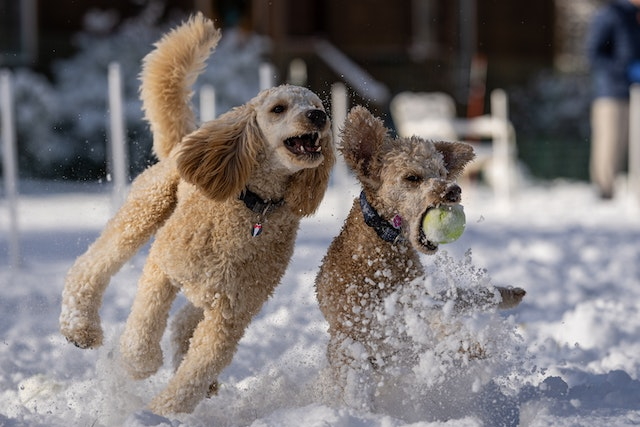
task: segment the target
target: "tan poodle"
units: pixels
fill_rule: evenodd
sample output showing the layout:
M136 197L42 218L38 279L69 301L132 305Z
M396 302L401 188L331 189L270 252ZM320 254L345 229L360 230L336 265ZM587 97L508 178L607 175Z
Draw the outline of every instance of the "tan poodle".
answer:
M345 366L354 366L350 346L356 342L366 350L357 356L361 358L357 365L368 357L375 371L375 352L371 345L385 340L375 325L375 310L384 304L385 298L402 286L425 274L418 253L433 254L438 248L437 243L428 241L421 228L422 220L428 209L442 205L457 205L461 199L461 189L455 182L467 163L475 157L471 145L455 142L431 142L417 137L392 139L381 121L363 107L357 106L350 111L343 129L340 150L347 164L355 173L363 188L361 195L356 199L340 233L331 244L316 279L317 296L321 310L329 324L330 341L328 349L329 363L342 386L346 386ZM480 298L505 308L517 305L526 292L518 288L498 288L486 290ZM471 300L460 295L459 307L480 302Z
M191 87L221 35L208 19L199 14L165 36L144 60L141 93L145 112L154 136L154 150L160 161L136 178L124 205L109 222L100 236L74 264L66 277L60 320L61 330L68 340L83 348L100 346L103 338L98 312L104 291L111 277L151 236L155 237L140 279L136 296L120 342L122 363L134 378L145 378L156 372L164 362L160 342L166 326L170 306L181 289L190 303L178 315L173 339L177 346L177 369L169 384L149 405L158 414L192 411L201 399L216 388L216 379L222 369L229 364L247 325L273 292L289 263L301 217L313 214L324 194L335 158L330 123L319 98L308 89L287 85L265 90L247 103L197 128L190 105Z

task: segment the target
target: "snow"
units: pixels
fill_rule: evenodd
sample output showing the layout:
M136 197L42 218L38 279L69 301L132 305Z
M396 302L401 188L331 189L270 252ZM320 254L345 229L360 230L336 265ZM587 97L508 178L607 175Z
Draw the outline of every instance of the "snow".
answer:
M128 379L118 365L118 339L130 306L148 247L144 249L114 277L106 293L101 313L106 344L98 350L80 350L67 343L56 329L65 272L98 234L113 211L108 184L67 184L52 182L22 182L19 211L23 264L17 271L8 265L8 211L4 197L0 203L0 426L229 426L277 427L297 426L413 427L514 425L529 426L628 426L640 424L640 222L637 204L622 193L609 202L599 201L588 184L571 182L528 183L522 186L507 208L497 203L490 190L480 185L463 184L463 201L467 217L466 231L458 241L441 247L440 255L422 258L432 275L425 287L437 290L441 280L465 280L504 286L521 286L528 292L520 307L508 311L474 313L456 318L445 304L428 304L400 295L384 304L391 327L405 330L416 344L425 338L428 328L420 329L420 320L439 316L460 326L449 330L453 337L490 344L488 357L463 362L445 359L446 341L433 336L434 348L420 353L411 375L403 377L405 389L382 388L375 410L350 407L329 393L330 378L326 373L327 326L317 306L312 284L330 239L338 233L358 188L351 183L347 188L331 187L317 215L303 221L292 262L279 288L248 329L230 366L222 373L219 396L204 400L192 414L165 418L145 410L145 403L166 384L171 373L168 362L154 377L138 382ZM450 269L467 270L456 276ZM162 341L167 354L169 342Z

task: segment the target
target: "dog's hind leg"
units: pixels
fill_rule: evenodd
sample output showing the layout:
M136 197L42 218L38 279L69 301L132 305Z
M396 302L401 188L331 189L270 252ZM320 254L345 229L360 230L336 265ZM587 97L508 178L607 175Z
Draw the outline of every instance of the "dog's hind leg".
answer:
M179 310L171 324L171 342L174 349L173 361L174 370L177 370L189 348L190 341L196 328L204 317L203 310L189 302ZM210 397L217 394L218 388L218 383L216 379L210 386L206 397Z
M179 290L156 264L150 256L144 268L135 299L123 333L120 340L120 351L123 364L131 376L136 379L143 379L153 374L162 366L163 358L160 342L166 326L169 310Z
M188 350L190 341L196 328L204 317L203 310L195 306L191 302L187 302L176 314L171 324L171 342L174 349L173 363L174 369L178 368Z
M339 399L348 406L359 409L370 411L374 409L374 396L376 391L375 368L371 360L370 355L366 348L362 343L355 341L338 331L332 331L327 351L327 356Z
M102 344L103 334L100 323L99 312L103 294L112 275L116 273L126 261L130 259L172 213L176 203L176 194L179 177L173 160L168 159L149 168L134 180L128 197L124 204L116 214L107 224L104 230L95 242L76 261L67 274L62 297L62 307L60 317L60 330L69 341L82 348L93 348Z
M212 384L216 384L217 376L231 361L236 350L237 345L252 317L253 310L234 307L229 298L221 295L212 309L205 309L203 318L196 328L191 339L189 349L168 386L150 402L150 409L157 414L164 415L176 413L192 412L200 401L210 393Z

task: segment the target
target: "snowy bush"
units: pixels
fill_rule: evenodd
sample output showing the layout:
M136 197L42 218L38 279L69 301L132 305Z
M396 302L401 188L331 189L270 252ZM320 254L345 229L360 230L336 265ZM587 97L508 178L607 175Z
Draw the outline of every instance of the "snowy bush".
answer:
M122 75L124 98L124 110L132 177L153 162L151 151L152 140L147 124L143 119L138 92L142 58L153 48L153 44L169 29L184 20L186 16L175 16L168 22L160 22L161 7L152 2L139 16L126 20L115 30L109 31L115 20L108 12L91 11L85 20L85 30L75 37L74 42L78 50L73 57L56 62L52 68L52 83L31 71L22 69L15 72L15 90L20 176L27 177L76 179L96 179L104 176L107 159L107 142L109 125L108 108L108 69L110 62L119 62ZM216 91L216 109L219 114L252 98L259 90L258 68L268 46L263 38L234 29L223 31L223 37L207 68L197 83L196 90L204 83L213 85Z
M43 171L53 170L59 165L64 163L66 158L72 157L75 151L73 146L62 139L53 127L56 121L59 103L55 92L46 78L27 69L16 71L13 81L14 103L14 115L16 122L20 166L33 174Z

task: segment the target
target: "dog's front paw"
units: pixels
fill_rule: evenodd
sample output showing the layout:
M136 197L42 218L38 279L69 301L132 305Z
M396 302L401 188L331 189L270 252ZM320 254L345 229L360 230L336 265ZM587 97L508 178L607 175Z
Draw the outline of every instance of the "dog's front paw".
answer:
M498 291L499 291L502 299L497 308L506 309L513 308L519 305L526 293L524 289L517 287L498 287Z
M103 341L103 332L100 323L100 319L98 313L87 313L72 309L65 305L63 305L59 321L60 325L60 330L69 342L83 349L100 347Z
M100 328L94 329L89 328L78 330L61 329L61 332L70 343L81 349L92 349L101 346L103 342L102 330Z

